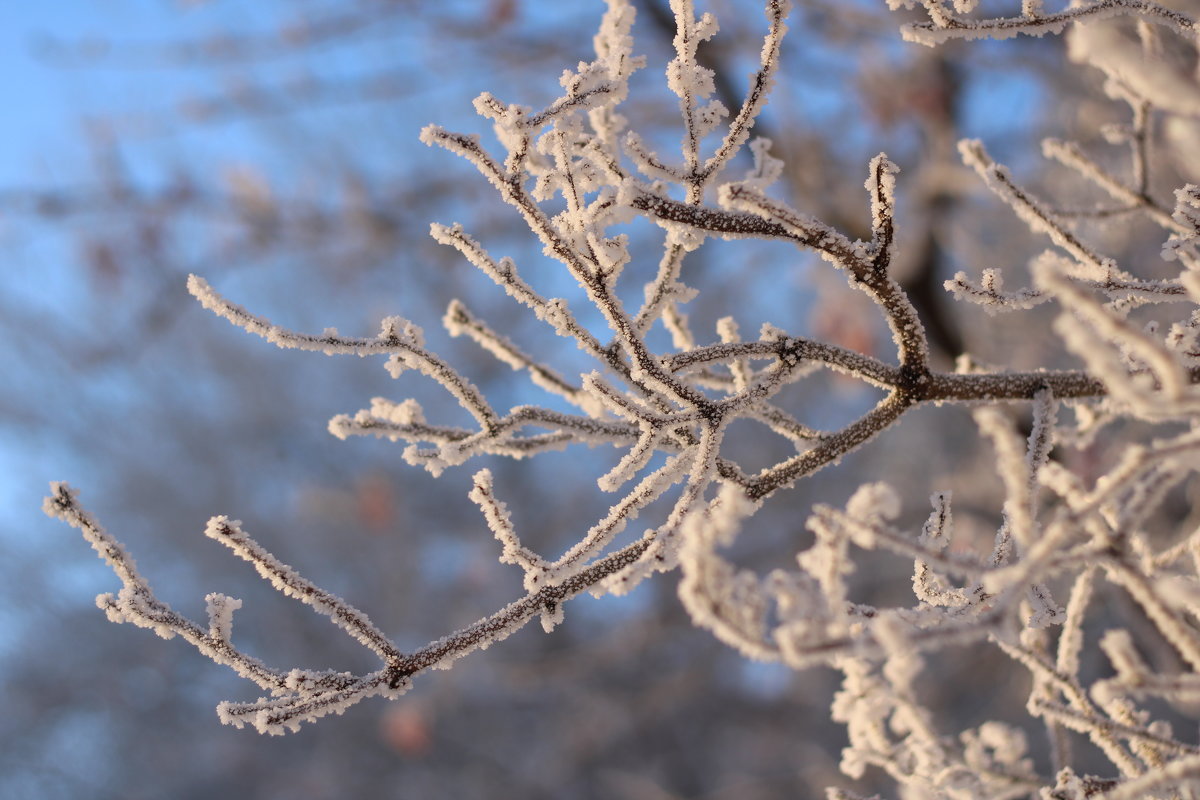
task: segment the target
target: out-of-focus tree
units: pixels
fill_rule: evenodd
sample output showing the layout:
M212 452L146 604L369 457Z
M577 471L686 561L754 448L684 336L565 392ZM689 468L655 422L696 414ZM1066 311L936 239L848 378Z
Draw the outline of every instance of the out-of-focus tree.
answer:
M258 347L207 319L183 287L191 272L287 329L371 331L386 314L408 313L428 331L429 348L462 365L498 410L527 401L504 366L476 356L472 343L438 334L437 319L455 296L524 348L574 366L574 344L546 339L542 322L511 310L456 252L429 239L429 221L459 222L493 252L510 254L549 295L573 290L506 206L476 187L474 170L424 150L415 134L425 123L478 131L470 102L485 89L539 109L560 95L560 70L594 57L588 46L601 4L370 2L347 4L262 4L242 29L197 34L186 17L154 43L46 41L48 62L125 73L132 88L143 68L183 75L179 96L135 99L94 126L95 173L54 187L15 187L4 196L9 224L55 237L53 270L18 274L0 301L14 340L3 402L15 457L38 482L68 474L134 552L164 600L196 619L211 589L245 599L235 638L268 662L365 671L373 664L257 581L199 535L212 513L228 513L299 571L363 609L408 652L511 601L521 590L467 496L473 469L454 467L439 481L403 464L386 442L329 442L323 421L395 388L377 370ZM23 599L5 661L4 790L18 796L251 796L818 797L827 785L849 785L837 769L846 734L829 719L834 673L749 664L691 625L668 575L623 598L575 600L552 637L530 631L430 679L396 703L363 706L279 741L209 726L214 696L252 697L185 648L96 624L97 610L80 601L113 585L57 527L28 519L7 538L12 585ZM1049 328L1050 307L992 319L952 301L941 286L958 271L1024 263L1044 245L988 200L955 148L961 136L979 137L1041 193L1075 203L1071 223L1120 265L1156 257L1162 236L1144 210L1095 209L1096 186L1045 169L1034 153L1041 132L1093 144L1102 124L1126 125L1128 113L1095 93L1095 77L1068 69L1063 38L929 49L902 43L896 31L908 18L873 3L809 2L794 9L770 104L754 124L783 164L778 194L852 240L873 238L861 188L866 162L882 149L901 166L892 274L926 327L932 367L945 371L961 353L1017 370L1071 365ZM814 502L841 507L863 480L889 480L913 517L933 489L955 490L955 548L989 547L1005 491L968 413L917 410L870 449L806 480L764 508L735 548L738 562L766 573L813 543L802 524ZM712 243L688 256L686 282L701 292L686 309L694 331L710 331L731 308L746 335L765 322L872 357L890 358L890 337L869 303L824 264L777 242ZM527 547L558 553L609 507L593 481L611 465L581 463L574 451L488 465ZM943 688L928 701L954 735L1023 703L1026 689L1006 654L960 646L928 669ZM662 88L661 67L675 55L676 15L665 0L643 1L632 33L652 67L635 74L623 112L653 150L678 149L679 99ZM763 40L761 2L712 2L722 33L698 47L697 62L714 70L714 97L737 110ZM835 374L789 388L788 403L809 425L834 431L871 407L879 393ZM1162 208L1188 175L1188 115L1176 112L1150 138L1160 156L1140 190ZM851 582L857 601L888 606L911 587L890 558L867 552ZM1144 429L1132 422L1115 444L1054 453L1090 485ZM734 425L724 448L751 473L789 456L787 446ZM1186 496L1180 487L1163 499L1157 529L1182 529ZM435 385L403 389L432 410L446 405ZM1113 591L1114 620L1134 628L1135 606ZM1115 46L1071 34L1071 58ZM887 776L868 771L856 788L887 791ZM635 249L654 243L650 227L630 230ZM751 169L749 154L737 155L732 172ZM1102 772L1085 747L1077 764ZM1169 53L1179 46L1167 33L1154 40Z

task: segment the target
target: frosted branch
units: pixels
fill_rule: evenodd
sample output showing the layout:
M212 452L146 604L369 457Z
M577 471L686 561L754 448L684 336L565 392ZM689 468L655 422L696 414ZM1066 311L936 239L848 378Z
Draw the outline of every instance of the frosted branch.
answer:
M1008 291L1003 277L1023 268L997 248L992 264L965 264L944 287L990 313L1055 304L1057 319L1039 334L1063 345L1041 368L984 367L964 352L954 372L937 369L917 307L894 273L907 255L898 223L909 188L883 152L869 161L859 202L866 242L779 192L785 165L767 138L749 139L780 71L789 2L765 0L767 31L739 109L716 102L714 76L699 60L703 44L718 33L717 19L690 0L669 0L675 28L666 86L678 100L683 129L678 153L667 153L657 132L630 130L619 110L642 59L633 55L634 7L626 0L610 0L594 44L595 57L562 72L559 95L537 111L483 92L473 106L500 146L486 146L478 135L427 126L420 141L468 161L561 274L555 280L496 256L460 225L431 225L432 239L453 249L528 316L579 349L571 373L550 366L556 350L533 336L525 349L464 302L452 300L441 323L517 373L514 386L550 393L570 407L520 404L498 412L480 386L427 347L416 323L388 316L374 338L289 331L229 301L195 275L187 286L204 307L280 347L337 355L383 356L396 379L410 368L436 381L472 418L463 425L429 420L417 400L373 399L369 408L330 420L335 437L368 436L403 444L403 460L437 475L489 455L521 460L554 450L592 448L608 510L562 534L558 557L529 548L490 470L476 468L467 494L498 544L499 560L521 569L523 595L474 623L406 654L362 612L285 565L226 517L213 517L206 532L246 560L276 589L320 612L380 660L365 674L267 667L232 644L237 599L209 592L204 625L184 618L159 600L122 547L56 483L44 510L78 529L120 580L121 589L97 600L109 618L182 639L265 690L255 702L220 704L221 720L278 734L371 697L402 695L417 675L499 642L536 618L550 633L575 595L626 593L651 576L679 569L679 599L694 622L747 656L801 669L825 664L844 675L830 714L848 730L841 770L854 777L878 766L908 797L1075 800L1163 796L1200 777L1200 751L1136 703L1183 704L1200 698L1200 531L1162 531L1187 516L1166 506L1195 482L1200 456L1200 188L1179 186L1171 212L1151 196L1166 179L1148 173L1161 142L1149 125L1156 114L1195 122L1145 77L1130 82L1108 68L1108 98L1132 108L1132 121L1108 130L1109 142L1129 149L1128 180L1076 143L1047 138L1042 150L1107 198L1104 207L1072 213L1023 186L976 140L962 140L959 153L1033 240L1052 246L1028 265L1033 285ZM913 409L967 406L995 455L978 462L998 478L987 510L931 485L929 506L908 517L898 491L882 481L860 486L842 508L816 501L805 523L812 537L790 566L761 574L736 565L726 549L766 517L757 512L792 487L894 429ZM690 255L715 239L784 242L841 274L889 329L894 347L884 354L819 340L813 319L763 326L756 338L739 328L747 309L726 308L693 329L685 308L696 296ZM950 735L920 696L938 650L965 645L996 648L1032 676L1026 709L1049 734L1056 777L1036 774L1024 728L995 720ZM1167 46L1148 23L1194 38L1192 19L1146 0L1089 0L1049 13L1040 0L1013 2L1013 16L981 20L975 0L889 0L927 15L906 34L923 43L1050 33L1108 17L1135 16L1147 56ZM817 410L839 402L816 381L826 371L872 389L875 404L847 423L808 426L784 389L818 387ZM1084 219L1114 225L1150 221L1160 237L1123 267L1086 241ZM871 606L851 576L864 562L885 570L897 557L912 597ZM747 469L727 444L747 420L784 443L774 463ZM1137 622L1091 641L1105 593L1119 593ZM1109 761L1109 776L1078 776L1068 733L1085 735ZM981 542L962 519L988 513L999 519L994 538ZM926 441L901 438L904 464L921 465ZM1147 637L1174 649L1175 661L1141 656ZM1031 408L1030 432L1024 435L1001 403ZM729 167L746 146L753 166L731 177ZM916 424L923 436L953 436L955 428ZM655 237L629 231L648 222L663 231ZM1101 652L1114 670L1096 679ZM1049 369L1073 357L1081 368ZM995 338L982 326L970 341ZM1104 53L1086 55L1103 69Z
M933 47L952 39L1006 39L1017 35L1042 36L1048 34L1058 35L1071 23L1123 16L1135 16L1173 29L1183 36L1195 36L1196 23L1188 16L1148 0L1093 0L1056 13L1043 13L1039 3L1024 3L1022 16L981 19L971 19L941 10L941 2L926 3L926 9L930 11L931 21L903 26L902 33L907 40Z

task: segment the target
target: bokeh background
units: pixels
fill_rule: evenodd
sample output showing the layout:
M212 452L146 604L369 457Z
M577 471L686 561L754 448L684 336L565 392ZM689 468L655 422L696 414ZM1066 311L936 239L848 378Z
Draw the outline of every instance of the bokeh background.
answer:
M571 296L571 286L470 166L416 141L427 123L491 135L470 104L481 91L537 107L555 98L560 70L587 58L603 4L594 0L260 0L59 0L8 8L0 34L0 304L0 798L677 798L818 798L831 783L872 791L877 774L856 785L836 772L844 734L827 717L837 676L748 663L686 622L670 575L621 598L575 600L552 636L535 626L446 672L424 677L400 702L369 702L282 739L219 726L213 707L220 699L252 699L255 690L179 643L104 621L92 598L119 585L74 531L39 514L49 480L66 480L132 553L161 596L187 615L202 618L204 593L217 590L246 600L234 623L236 640L274 665L368 669L371 662L325 620L272 592L201 532L209 516L228 513L285 561L369 613L404 646L419 646L518 597L520 572L497 563L498 548L467 496L474 468L489 466L529 545L558 553L607 508L594 482L619 456L585 449L518 464L490 461L450 470L438 480L404 464L395 444L331 438L325 422L381 396L417 398L450 422L457 413L417 375L392 381L377 362L281 351L204 312L185 292L186 275L197 272L232 300L291 329L373 335L382 316L399 313L422 324L434 346L468 371L500 407L545 400L465 342L446 338L438 322L450 297L460 297L525 346L569 372L590 369L460 258L428 239L428 222L461 222L497 255L513 255L542 294ZM1020 326L955 307L939 287L955 270L1019 264L1037 249L959 166L954 141L973 135L1025 176L1056 181L1035 155L1042 132L1088 136L1123 112L1095 94L1097 79L1067 70L1061 39L930 50L900 41L901 15L867 0L797 2L778 88L758 128L789 165L782 190L794 205L858 237L867 235L866 161L883 149L901 166L901 278L927 320L943 368L961 351L1020 368L1063 359L1027 319ZM888 478L909 497L909 521L918 525L933 489L954 488L964 537L986 541L996 525L998 486L965 412L918 412L874 445L774 502L743 541L737 557L762 568L787 564L808 540L802 523L813 502L841 503L861 481ZM749 336L764 322L887 357L889 341L878 319L826 266L778 245L716 243L693 257L685 279L703 293L687 310L699 332L731 312ZM634 127L668 152L680 136L674 102L661 85L673 30L666 0L638 0L637 51L649 57L626 112ZM731 108L754 67L765 22L756 0L709 0L723 30L701 50ZM942 666L948 679L930 703L972 725L1022 690L1001 660L961 651ZM849 381L829 377L788 400L813 425L836 426L868 407L874 395ZM895 566L862 577L862 601L903 598L908 576ZM625 291L654 271L658 231L631 225L638 252ZM778 458L782 445L746 434L728 445L750 467Z

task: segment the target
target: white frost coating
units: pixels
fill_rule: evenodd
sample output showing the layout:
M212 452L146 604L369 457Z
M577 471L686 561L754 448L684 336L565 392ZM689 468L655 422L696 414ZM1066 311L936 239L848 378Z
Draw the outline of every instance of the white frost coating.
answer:
M325 674L294 691L287 674L270 669L254 658L243 653L230 643L232 613L241 602L215 593L206 597L210 625L204 627L178 614L155 596L148 583L139 575L120 544L103 530L92 516L78 506L73 492L64 484L55 484L45 506L47 512L79 528L121 579L124 585L117 595L105 594L96 599L113 622L127 622L150 629L164 638L181 637L214 662L229 666L239 674L276 696L272 699L264 698L251 705L268 706L275 712L244 719L239 712L246 707L222 703L218 710L222 720L239 726L248 721L262 732L281 733L285 729L293 729L303 720L314 719L347 706L368 695L394 691L377 681L364 692L347 691L348 681L336 674ZM339 704L314 702L332 691L344 694ZM357 625L363 619L354 619L354 609L345 606L341 611ZM274 559L251 541L245 546L256 549L263 558ZM222 525L229 528L232 524L226 520Z
M522 545L512 524L507 506L495 496L491 471L484 469L474 475L474 487L468 497L481 509L489 528L502 545L501 562L520 566L524 573L524 584L527 591L535 591L548 566L545 560Z
M1102 278L1108 275L1114 267L1112 261L1095 253L1070 232L1056 216L1029 192L1017 186L1012 180L1006 168L993 161L981 141L965 139L959 142L958 148L964 163L975 170L995 194L1015 211L1018 217L1033 230L1048 235L1054 243L1076 257L1080 262L1097 270L1096 277Z
M552 610L547 610L542 612L539 617L540 623L545 633L552 633L557 626L563 622L565 613L565 605L559 603L554 605Z
M419 349L423 346L423 333L419 327L400 317L389 317L382 319L380 336L375 339L358 339L339 336L335 328L329 328L320 336L298 334L273 324L222 297L201 277L190 274L187 283L188 291L208 310L284 349L298 349L315 351L330 355L350 354L360 356L393 352L397 347Z
M675 179L698 175L701 141L708 132L714 128L726 111L720 103L702 105L701 101L714 93L713 71L699 64L696 55L699 44L715 35L718 29L716 18L708 12L696 19L693 0L670 0L670 7L676 22L676 34L672 42L677 56L668 63L666 70L667 88L679 97L679 105L684 125L682 148L686 169L675 173ZM694 189L691 197L697 196Z
M1071 23L1109 19L1120 16L1134 16L1156 24L1169 27L1184 36L1194 36L1197 27L1190 17L1148 0L1092 0L1088 2L1072 2L1064 11L1045 13L1040 2L1022 0L1020 16L981 19L962 15L974 9L975 3L965 4L956 0L954 15L945 9L941 0L921 0L930 21L906 25L901 29L905 39L932 47L953 39L973 40L986 38L1001 40L1020 35L1038 36L1062 33ZM916 3L908 0L887 0L891 7L912 7Z
M435 380L457 399L460 405L485 426L494 422L495 415L480 391L447 363L424 348L423 333L419 326L399 317L387 317L381 322L381 334L376 339L355 339L328 332L320 336L296 333L272 324L221 297L201 278L191 274L188 280L188 289L205 307L234 324L283 348L322 352L327 355L353 354L362 357L379 354L390 354L386 367L393 378L398 378L406 368L414 368Z
M891 225L893 217L896 185L896 175L900 172L899 167L886 158L884 153L873 158L868 168L869 176L864 185L871 199L872 230L878 232L882 229Z
M993 558L998 565L1008 561L1008 540L1015 542L1020 563L1013 568L995 572L985 584L992 592L1003 586L1029 583L1027 599L1033 607L1033 616L1027 621L1034 629L1059 620L1063 611L1051 599L1046 587L1031 583L1033 566L1044 562L1058 541L1055 537L1044 534L1038 539L1033 535L1037 529L1039 476L1048 459L1053 443L1053 429L1056 419L1056 403L1048 390L1042 389L1035 395L1033 425L1027 443L1023 446L1011 421L995 408L975 409L973 416L981 431L990 438L996 451L998 471L1004 483L1007 499L1003 508L1004 521L998 536L997 550Z
M515 370L527 370L531 381L536 386L566 399L592 416L601 416L602 412L591 396L570 383L554 370L540 363L522 351L508 339L495 331L479 320L458 300L453 300L442 321L452 336L466 335L499 360Z
M1056 427L1058 403L1049 388L1042 388L1035 393L1032 406L1033 418L1029 436L1025 461L1030 495L1031 514L1036 516L1038 499L1036 493L1038 487L1040 472L1048 462L1051 450L1054 445L1054 431Z
M752 369L746 359L736 358L729 362L729 368L733 381L733 390L739 393L745 392L751 382L753 375ZM741 342L737 321L731 316L719 318L716 325L718 335L722 343L729 344L735 344Z
M581 540L556 561L546 567L545 580L549 585L556 585L578 572L578 566L596 555L631 522L638 517L640 510L685 477L688 464L685 453L668 458L663 466L649 474L620 501L613 505L608 514L593 526Z
M240 521L218 516L210 519L205 530L205 535L223 544L254 566L257 572L283 594L301 601L329 618L362 644L384 658L397 658L400 653L383 633L376 628L364 614L348 604L341 598L317 587L263 548L242 530Z
M973 282L964 271L957 271L953 279L945 281L943 285L946 290L952 293L955 299L973 303L980 306L991 316L1003 311L1027 310L1050 300L1049 296L1037 290L1025 288L1012 292L1003 291L1003 275L999 269L983 269L979 283Z
M1134 125L1123 126L1119 136L1113 138L1113 144L1129 144L1133 163L1133 182L1126 182L1085 154L1078 143L1049 138L1042 141L1043 154L1048 158L1052 158L1072 169L1104 191L1127 210L1140 210L1165 229L1177 233L1188 233L1187 228L1147 198L1145 191L1145 157L1140 141L1147 136L1144 100L1139 96L1122 96L1134 108Z
M1087 64L1103 72L1133 94L1148 101L1157 108L1187 116L1200 114L1200 88L1196 82L1194 53L1190 64L1185 58L1170 59L1159 48L1158 52L1149 51L1127 26L1114 19L1073 26L1067 38L1069 57L1074 61Z
M659 448L659 440L668 434L663 428L644 421L639 421L640 432L638 440L610 471L598 478L597 484L602 491L613 492L635 477L636 473L643 469Z
M1190 183L1175 191L1176 205L1173 214L1173 219L1192 236L1200 235L1200 186Z
M1113 790L1106 792L1101 796L1102 800L1142 800L1155 796L1159 790L1170 789L1186 785L1192 790L1200 780L1200 754L1192 754L1172 761L1157 769L1139 777L1128 780Z
M866 521L894 519L900 512L900 498L892 487L884 483L874 483L861 486L849 500L845 512L851 517Z
M1040 583L1035 583L1030 585L1026 593L1026 601L1029 605L1030 612L1026 620L1027 630L1032 631L1063 623L1066 618L1066 609L1056 603L1047 585Z
M988 311L1023 311L1051 301L1064 308L1052 331L1086 368L1012 372L981 365L965 352L955 372L938 372L920 317L892 269L905 244L896 234L897 168L882 153L870 161L860 217L872 221L869 241L857 240L818 217L798 213L809 201L775 198L784 167L761 137L749 144L750 172L712 191L747 142L780 66L788 3L765 0L766 29L756 69L738 103L717 103L713 75L697 62L700 43L717 32L716 20L689 0L670 3L678 23L667 82L680 101L684 142L677 153L659 152L618 111L641 60L633 55L634 7L628 0L610 0L594 42L596 57L563 71L560 96L538 110L483 92L473 106L501 144L494 154L476 136L427 127L421 139L470 161L567 279L548 282L561 297L540 294L509 258L495 258L459 225L431 225L433 239L456 250L527 314L574 343L589 365L564 376L545 363L540 341L525 351L461 302L451 302L442 321L452 335L468 337L531 385L566 400L572 412L520 403L499 414L477 386L428 349L416 324L390 316L374 338L291 333L229 302L197 277L188 286L206 307L278 345L332 354L385 355L395 377L415 369L439 382L473 417L463 425L443 425L414 400L374 399L368 409L330 420L332 433L400 442L405 461L435 473L483 456L525 458L564 448L611 446L616 466L599 481L613 501L598 520L580 523L555 561L524 547L487 470L477 472L470 494L500 546L500 560L522 568L524 595L471 625L404 654L361 612L297 574L226 518L214 518L208 533L234 549L280 590L326 615L381 660L374 672L272 670L241 652L231 641L235 600L214 592L206 597L207 624L192 623L158 600L123 548L78 507L70 489L55 484L45 510L79 529L122 582L97 600L107 617L181 640L260 686L260 700L219 706L222 721L279 734L372 696L397 697L421 674L501 641L535 619L552 631L578 593L625 593L649 576L680 568L680 600L697 623L746 654L800 669L824 664L845 676L831 714L848 728L842 770L856 776L871 767L897 784L897 797L1001 800L1180 794L1200 750L1140 707L1144 698L1171 705L1200 700L1200 635L1196 630L1200 532L1162 531L1167 493L1185 491L1200 470L1200 234L1200 190L1190 184L1177 190L1172 211L1163 184L1193 101L1191 46L1146 21L1192 36L1192 20L1146 0L1091 0L1050 12L1033 0L988 21L974 0L890 1L926 14L909 32L925 42L1076 30L1071 45L1111 76L1104 90L1128 119L1100 133L1120 148L1116 160L1102 146L1047 139L1042 150L1105 203L1074 212L1059 204L1054 184L1036 199L976 142L963 142L963 156L1035 238L1048 235L1055 248L1033 259L1034 287L1005 291L1002 276L1022 267L994 250L991 264L964 262L947 289ZM923 527L900 516L899 494L881 483L862 486L842 510L817 503L806 523L816 538L791 567L762 575L734 566L723 551L766 501L870 441L919 404L969 404L996 443L1001 500L972 519L1004 511L991 549L955 533L949 492L935 492ZM714 239L784 242L831 262L885 319L896 347L894 359L764 327L757 341L742 341L733 307L717 312L716 343L699 343L681 307L698 294L687 285L690 253ZM1066 748L1053 748L1054 774L1037 774L1021 730L992 720L966 730L950 730L923 705L922 693L939 658L965 646L995 648L1032 676L1027 710L1059 742L1075 731L1112 763L1104 780L1074 773ZM831 431L812 430L775 403L776 392L826 369L876 388L884 397L860 418ZM1100 218L1121 250L1128 219L1161 228L1165 263L1118 265L1086 242ZM788 455L756 471L746 471L723 445L726 431L740 420L755 420L784 439ZM863 570L863 550L884 550L912 563L912 598L875 607L860 602L859 587L895 578ZM1116 673L1097 663L1094 585L1141 619L1100 641ZM663 229L661 254L640 265L647 237L628 238L623 227L640 216ZM1003 402L1032 405L1032 430L1027 439L996 409ZM626 532L638 515L660 506L664 510L641 535ZM657 267L639 292L627 283L656 261ZM1099 18L1134 16L1127 35ZM1166 642L1179 659L1142 658ZM1059 401L1073 405L1073 421L1057 419ZM896 559L871 558L871 570L894 568ZM660 350L659 322L675 350Z
M770 154L772 143L770 139L758 137L751 140L749 145L753 158L753 166L736 185L744 187L753 192L764 193L774 186L783 174L785 166L784 162Z
M950 587L948 579L943 573L935 571L924 558L915 558L912 583L915 596L921 601L934 606L961 607L970 604L970 596L964 589ZM953 519L950 492L938 492L930 497L933 508L922 529L918 544L938 554L944 553L949 546L953 537Z
M617 595L630 591L651 575L672 570L679 564L681 543L687 538L682 535L689 517L704 507L703 493L716 474L716 464L724 431L705 425L696 444L684 451L688 458L679 462L681 470L687 470L687 479L664 523L656 529L647 532L646 537L651 539L644 552L630 565L605 579L605 588Z
M742 106L735 116L724 139L714 154L705 163L703 169L707 175L715 175L747 141L755 120L767 103L775 75L779 70L782 44L788 28L784 21L792 9L790 0L768 0L765 9L769 24L759 56L759 68L753 76Z
M205 596L207 613L209 620L209 635L214 639L226 642L230 641L232 633L232 622L233 612L242 607L242 601L219 593L211 593Z
M1160 401L1166 401L1166 413L1172 413L1174 405L1183 401L1189 382L1184 368L1177 357L1162 342L1138 329L1095 300L1049 265L1035 263L1035 279L1044 289L1053 293L1082 323L1106 340L1126 348L1152 370L1161 387ZM1094 344L1084 344L1087 333L1065 314L1059 318L1059 327L1068 337L1068 345L1085 359L1098 350ZM1114 374L1111 368L1105 370L1110 380L1123 385L1129 385L1134 379L1127 375ZM1131 386L1126 397L1145 397L1142 386Z
M1067 675L1076 675L1081 665L1080 657L1084 647L1083 622L1093 593L1095 569L1087 569L1080 573L1072 586L1057 649L1055 668L1061 673Z
M1196 289L1194 282L1187 282L1200 267L1200 251L1196 248L1200 240L1200 188L1194 184L1189 184L1175 191L1176 204L1171 218L1178 227L1177 232L1164 243L1161 256L1167 261L1177 261L1190 271L1182 276L1191 298L1195 300L1200 294Z
M738 569L717 554L716 549L730 545L740 529L743 520L755 512L759 504L750 501L738 487L725 484L715 499L703 509L693 511L684 523L680 556L681 579L678 593L694 624L712 631L716 637L738 649L747 657L763 660L777 660L779 655L767 628L767 615L771 605L770 581L761 581L751 572Z
M1165 602L1178 612L1187 612L1200 607L1200 582L1195 577L1181 576L1173 576L1157 584Z

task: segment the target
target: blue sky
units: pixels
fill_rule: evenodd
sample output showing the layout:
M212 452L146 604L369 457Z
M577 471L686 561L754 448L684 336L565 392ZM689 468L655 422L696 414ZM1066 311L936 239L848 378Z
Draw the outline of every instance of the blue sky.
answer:
M53 57L51 42L100 44L102 36L133 40L154 40L177 25L182 11L167 2L67 1L23 4L20 11L10 13L0 34L0 103L10 112L0 134L0 186L9 187L73 180L87 153L80 145L87 119L110 115L114 108L127 107L155 96L147 92L136 98L121 91L130 84L125 69L84 66L74 59ZM180 86L183 75L139 69L138 84Z

